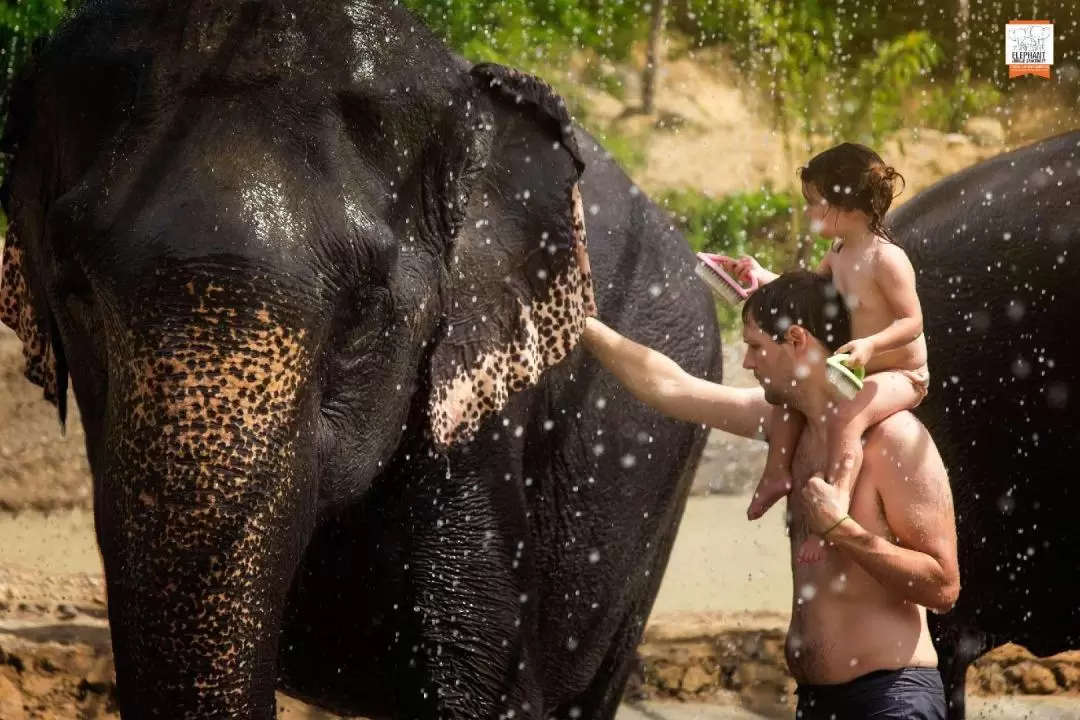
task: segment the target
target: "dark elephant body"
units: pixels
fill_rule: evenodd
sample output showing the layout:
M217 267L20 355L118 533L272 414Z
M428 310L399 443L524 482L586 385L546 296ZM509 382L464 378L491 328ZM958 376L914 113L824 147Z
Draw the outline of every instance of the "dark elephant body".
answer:
M1080 647L1080 605L1065 587L1080 569L1080 545L1070 540L1075 521L1074 458L1080 448L1080 405L1075 396L1080 389L1074 358L1080 350L1073 328L1080 303L1080 202L1080 133L1072 131L995 157L941 181L898 208L890 217L891 228L913 261L924 315L932 382L931 393L916 412L931 432L949 470L956 506L962 591L954 609L944 616L929 616L952 702L951 719L963 718L964 673L972 660L984 651L1007 642L1015 642L1042 656Z
M361 501L326 516L316 532L292 590L282 638L283 687L298 697L341 712L363 711L379 718L420 699L421 688L457 693L475 718L483 715L485 689L497 688L518 701L504 706L528 717L609 718L616 711L662 576L707 435L702 428L674 422L632 398L612 375L579 348L532 389L515 396L503 417L481 430L501 439L451 453L448 458L418 460L407 446ZM665 214L642 194L587 133L577 131L586 166L582 184L599 315L630 338L660 349L696 375L721 381L722 361L712 298L693 278L694 257ZM465 538L472 537L473 548L488 547L493 529L505 544L500 561L470 556ZM483 650L465 660L454 657L464 639ZM522 696L533 703L522 711Z
M69 376L83 420L94 483L95 524L105 568L121 712L125 718L272 718L275 687L342 713L401 718L612 717L663 573L706 435L704 428L668 420L635 400L576 345L591 305L624 334L663 351L694 374L720 380L721 352L713 299L693 275L694 255L666 217L583 132L575 131L562 101L543 82L497 65L466 67L396 3L267 0L242 3L91 0L38 53L12 96L3 149L14 159L1 196L11 222L0 289L0 318L23 338L29 376L63 412ZM592 273L580 258L588 231Z

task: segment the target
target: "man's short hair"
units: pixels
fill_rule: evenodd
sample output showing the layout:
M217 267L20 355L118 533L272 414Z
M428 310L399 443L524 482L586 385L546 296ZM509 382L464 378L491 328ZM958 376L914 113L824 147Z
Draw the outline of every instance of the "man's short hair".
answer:
M792 325L799 325L826 346L832 353L851 340L850 312L831 279L807 270L799 269L786 272L753 292L745 302L742 309L742 317L744 324L750 319L776 342L783 342L785 331Z

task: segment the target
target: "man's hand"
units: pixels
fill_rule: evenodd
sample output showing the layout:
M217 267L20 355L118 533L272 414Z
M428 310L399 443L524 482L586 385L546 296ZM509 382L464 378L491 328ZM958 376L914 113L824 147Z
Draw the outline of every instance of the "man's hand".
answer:
M836 487L827 483L822 476L815 474L806 482L801 491L807 513L807 519L812 531L821 536L834 527L847 515L849 504L849 499L846 494Z
M850 356L845 364L853 368L865 368L875 353L876 349L873 341L869 338L858 338L838 348L837 353L846 353Z

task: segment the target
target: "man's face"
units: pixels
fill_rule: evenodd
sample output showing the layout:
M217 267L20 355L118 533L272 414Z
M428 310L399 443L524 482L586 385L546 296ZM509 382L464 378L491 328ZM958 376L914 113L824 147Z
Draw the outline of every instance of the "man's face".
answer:
M782 344L760 329L751 317L744 325L743 339L747 347L742 366L753 372L755 378L763 388L766 401L775 405L795 402L797 393L812 394L819 388L823 388L825 349L821 343L799 326L790 327L785 332Z
M791 384L792 377L788 369L790 365L787 349L759 328L751 317L744 325L743 337L746 347L742 368L752 371L756 379L763 388L766 401L772 404L780 404L786 401Z

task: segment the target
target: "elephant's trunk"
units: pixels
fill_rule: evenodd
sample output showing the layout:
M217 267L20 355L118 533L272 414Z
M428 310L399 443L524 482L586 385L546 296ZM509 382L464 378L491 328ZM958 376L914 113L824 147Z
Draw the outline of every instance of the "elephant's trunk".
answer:
M310 453L302 447L307 352L303 349L304 332L276 323L266 306L245 311L207 309L204 302L179 322L138 318L123 331L128 341L111 343L121 357L110 357L110 383L103 468L96 492L97 530L104 559L121 711L127 717L194 718L272 718L278 628L287 587L312 521L315 492L305 471Z

